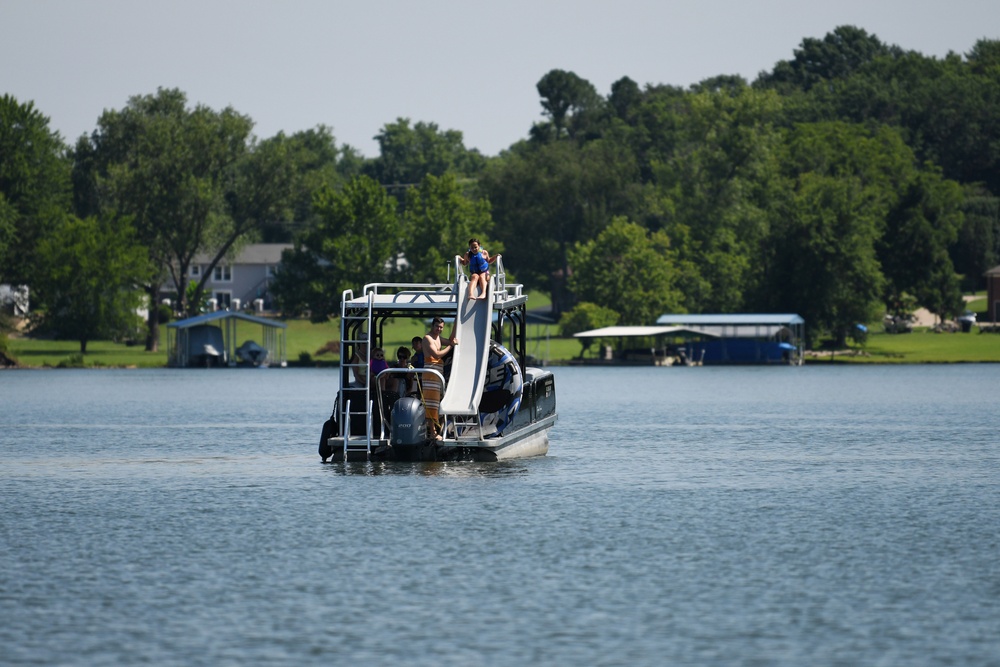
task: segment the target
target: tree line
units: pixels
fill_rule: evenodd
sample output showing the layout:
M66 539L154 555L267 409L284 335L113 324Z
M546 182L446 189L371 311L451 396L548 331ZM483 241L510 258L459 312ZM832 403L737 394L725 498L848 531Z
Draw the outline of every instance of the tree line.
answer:
M253 120L235 110L190 106L184 93L173 88L131 98L123 109L104 111L93 131L67 147L32 103L0 98L0 283L30 285L38 325L75 340L134 336L139 325L130 316L142 298L154 305L164 284L179 285L175 303L182 314L194 312L213 266L232 258L246 242L293 242L272 288L286 316L336 317L342 291L375 280L444 281L450 259L474 235L530 288L548 291L566 332L615 323L648 324L664 312L797 312L806 319L810 345L826 336L841 344L857 323L922 306L945 318L962 310L961 290L975 288L1000 253L1000 123L1000 41L979 40L967 54L935 58L887 44L862 29L843 25L823 38L805 38L790 58L749 82L738 76L717 76L685 88L618 79L605 96L573 71L551 70L537 82L542 116L519 141L492 158L464 146L461 132L403 118L386 124L376 137L380 155L369 159L336 140L328 127L263 139L252 135ZM155 349L159 319L153 307L144 328L147 349ZM190 264L202 252L213 264L189 286Z

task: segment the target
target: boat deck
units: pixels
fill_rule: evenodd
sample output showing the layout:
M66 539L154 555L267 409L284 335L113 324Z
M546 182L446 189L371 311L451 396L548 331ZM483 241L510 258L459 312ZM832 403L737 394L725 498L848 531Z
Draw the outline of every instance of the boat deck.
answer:
M383 314L390 312L404 316L421 317L428 313L454 312L458 306L453 284L373 283L365 286L361 295L355 296L351 292L345 303L346 308L354 310L367 309L370 301L373 312ZM527 296L523 291L523 286L519 284L508 284L496 289L493 294L493 309L505 311L515 309L527 303Z

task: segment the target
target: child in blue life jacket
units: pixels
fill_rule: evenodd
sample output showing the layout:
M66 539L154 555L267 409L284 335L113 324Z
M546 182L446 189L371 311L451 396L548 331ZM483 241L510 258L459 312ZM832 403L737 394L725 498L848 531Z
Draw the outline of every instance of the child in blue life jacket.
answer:
M478 239L473 238L469 240L469 249L465 257L460 257L461 264L469 266L470 275L468 296L469 300L483 299L487 298L487 287L489 279L489 264L494 263L497 256L490 257L489 252L482 248ZM480 297L473 296L477 283L480 287Z

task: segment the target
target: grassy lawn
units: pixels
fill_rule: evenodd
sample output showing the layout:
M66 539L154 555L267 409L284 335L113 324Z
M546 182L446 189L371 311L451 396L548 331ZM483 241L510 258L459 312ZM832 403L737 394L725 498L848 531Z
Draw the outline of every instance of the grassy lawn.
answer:
M835 363L911 363L1000 362L1000 334L981 334L975 326L971 333L935 333L919 328L908 334L872 333L864 346L853 345L848 354L837 352L834 356ZM160 352L146 353L142 346L130 346L103 341L93 341L88 344L88 353L81 357L76 341L57 341L20 337L9 339L9 353L24 367L166 367L166 342L160 342ZM339 363L339 355L327 349L328 344L339 341L339 320L316 325L306 320L287 320L286 340L287 358L290 365L330 365ZM527 325L527 353L539 360L554 364L562 363L580 356L581 344L575 339L558 337L557 325ZM409 346L412 337L426 334L426 323L407 319L388 320L384 327L387 356L394 359L396 347ZM969 303L969 309L984 317L985 297ZM532 308L548 306L548 300L545 295L531 294ZM808 363L829 363L829 358L807 359ZM586 357L595 357L599 345L594 344ZM257 330L248 331L248 339L260 334ZM243 342L243 331L239 330L237 344ZM165 326L161 330L161 341L165 340ZM871 330L876 331L880 325L873 324Z
M916 329L913 333L903 334L874 333L870 336L866 345L851 348L868 354L848 357L834 357L839 361L848 361L854 363L943 363L966 362L1000 362L1000 334L980 333L978 327L974 327L971 333L934 333L926 329Z
M887 334L881 331L881 322L872 322L868 329L873 332L864 346L851 345L851 350L861 355L834 357L838 361L857 363L950 363L973 362L1000 362L1000 335L988 333L982 334L977 326L969 333L936 333L926 328L917 327L909 334ZM966 303L967 309L977 314L979 320L986 320L986 291L976 292L976 298Z
M851 349L866 353L855 356L834 356L836 362L869 363L936 363L959 362L1000 362L1000 334L982 334L974 327L972 333L933 333L922 328L908 334L873 333L864 347L855 346ZM339 324L312 325L307 322L289 322L288 337L288 355L290 363L297 361L299 351L307 351L317 363L340 361L336 354L315 355L327 342L339 340ZM527 353L537 359L557 364L576 358L580 355L581 343L574 338L561 338L555 325L529 325L527 329ZM406 320L388 321L385 327L385 346L390 357L397 346L409 346L411 337L425 334L423 323ZM595 343L587 353L588 359L596 356L599 346Z
M977 313L977 317L981 319L985 318L987 314L987 305L986 296L984 295L968 302L966 306L968 310Z
M339 354L324 349L330 344L339 342L340 336L339 320L321 324L314 324L306 320L289 320L287 332L287 354L290 363L308 363L322 364L339 363ZM409 348L412 337L427 334L426 327L419 321L396 319L387 321L384 326L384 346L391 357L395 359L394 350L400 346L405 346ZM308 361L303 355L308 355Z
M152 353L145 351L142 345L131 346L105 341L92 341L88 343L86 355L79 355L79 343L75 341L62 341L19 337L9 339L9 354L23 366L32 367L165 367L167 360L165 347L161 346L161 351Z
M339 355L328 354L316 356L317 352L323 348L329 341L339 341L339 322L331 322L315 324L307 320L286 320L286 346L287 358L290 363L298 363L301 354L307 354L320 363L331 363L339 360Z
M161 327L160 351L153 353L145 352L142 346L130 346L104 341L90 341L86 355L79 356L79 342L17 337L9 338L9 354L25 367L165 367L167 363L165 339L166 327ZM339 354L327 349L329 344L338 342L340 337L339 320L316 324L303 319L286 320L286 352L289 365L339 365ZM559 328L554 325L528 325L527 353L544 361L558 362L578 356L581 344L574 339L563 339L556 337ZM410 347L411 338L428 333L424 322L405 319L387 320L384 329L385 339L384 344L390 358L395 358L395 348L402 346ZM247 339L259 336L257 327L246 329ZM532 297L532 307L537 300L543 306L549 304L546 297L538 298ZM239 328L237 345L244 340L244 330Z
M23 366L30 367L165 367L167 363L165 340L161 335L160 351L154 353L146 352L141 345L132 346L104 341L92 341L88 343L87 354L80 357L78 342L20 337L8 338L9 354ZM324 349L329 343L340 341L339 321L317 324L304 320L288 320L286 334L287 358L290 364L326 365L339 363L339 354ZM400 319L387 321L385 328L385 345L393 358L395 349L400 346L409 347L412 337L427 334L424 322ZM580 346L574 341L564 341L571 344L578 350ZM557 351L561 347L553 341L552 349ZM242 342L243 334L238 332L240 339L237 344ZM255 334L248 334L247 338L253 338Z

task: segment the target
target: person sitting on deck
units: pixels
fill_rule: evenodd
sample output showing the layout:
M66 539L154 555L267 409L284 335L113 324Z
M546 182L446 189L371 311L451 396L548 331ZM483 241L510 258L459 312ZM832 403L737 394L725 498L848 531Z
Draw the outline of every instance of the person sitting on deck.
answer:
M423 368L425 359L423 351L422 338L418 336L414 336L411 341L411 346L413 349L413 353L411 359L411 365L415 368Z
M360 341L354 344L351 356L349 362L353 379L349 386L355 388L364 388L367 384L368 373L362 358L367 355L367 334L361 334Z
M387 369L389 366L382 347L376 347L372 349L372 358L370 362L371 379L374 381L380 372ZM386 390L386 382L387 376L378 379L379 385L378 389L382 391Z
M397 398L416 394L416 382L414 374L410 373L405 375L393 375L390 384L389 389L390 393L395 393ZM393 368L405 369L412 368L410 361L410 351L406 346L400 346L396 352L397 361Z

